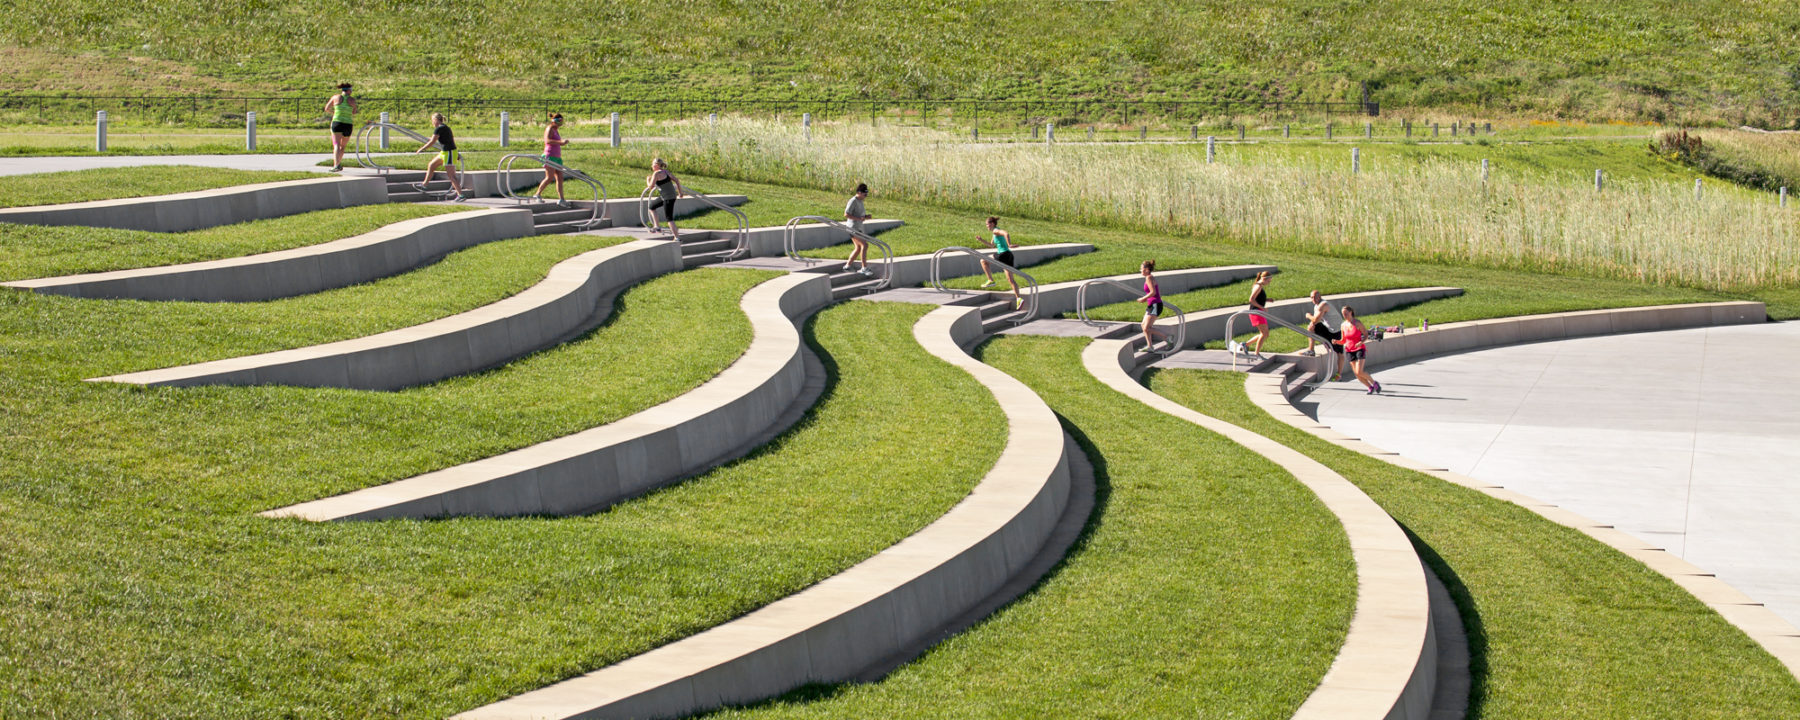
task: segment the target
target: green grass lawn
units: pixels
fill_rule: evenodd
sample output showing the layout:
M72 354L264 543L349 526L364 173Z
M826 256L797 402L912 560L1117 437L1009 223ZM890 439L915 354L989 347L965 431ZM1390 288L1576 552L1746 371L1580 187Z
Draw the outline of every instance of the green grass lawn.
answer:
M1521 507L1326 443L1271 417L1248 401L1240 373L1163 369L1148 377L1153 390L1192 408L1264 434L1318 459L1362 487L1411 534L1423 557L1451 589L1469 630L1474 679L1469 717L1473 720L1699 718L1771 718L1800 716L1800 683L1755 643L1679 587L1639 563L1573 530L1554 524Z
M468 208L406 204L379 204L318 211L181 233L167 233L74 226L44 226L0 224L0 281L147 267L235 257L319 244L363 234L397 222L460 211Z
M0 409L9 419L0 465L0 573L14 580L0 591L0 684L17 690L0 697L0 715L111 713L145 716L442 716L592 669L733 617L847 567L933 520L970 489L997 457L1003 433L968 433L929 420L946 413L990 429L1002 420L991 398L968 376L926 355L909 336L922 307L854 304L821 313L807 334L834 374L825 399L800 426L750 458L593 517L319 524L261 519L254 512L413 475L596 425L701 382L735 358L750 340L736 298L770 273L699 269L658 279L627 292L613 321L583 339L491 371L393 394L267 387L151 390L79 382L78 377L139 367L159 342L208 345L225 317L185 318L176 304L111 303L0 293ZM710 328L703 342L644 343L646 337L678 337L696 324ZM910 388L918 402L895 406L885 395L895 383ZM267 328L288 334L307 323L271 315Z
M15 207L170 194L247 184L320 177L315 172L249 171L181 166L139 166L124 168L110 168L22 175L0 176L0 207Z
M754 708L707 716L731 718L976 718L1033 717L1140 718L1151 717L1288 718L1316 686L1343 641L1355 600L1356 576L1341 526L1313 495L1278 466L1210 432L1160 413L1105 387L1086 373L1079 358L1086 339L1009 337L991 341L980 350L982 359L1022 380L1043 396L1095 461L1099 499L1082 537L1059 568L1020 600L877 683L807 689Z

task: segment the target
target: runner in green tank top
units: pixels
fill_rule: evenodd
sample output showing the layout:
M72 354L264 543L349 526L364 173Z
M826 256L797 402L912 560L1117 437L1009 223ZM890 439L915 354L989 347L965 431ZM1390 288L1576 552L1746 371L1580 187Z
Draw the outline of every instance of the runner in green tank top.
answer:
M991 215L986 221L987 230L991 240L986 237L977 236L983 243L996 250L995 260L1006 266L1017 267L1015 255L1012 251L1010 235L1007 231L998 228L999 218ZM1017 309L1022 306L1019 285L1011 269L1003 269L1011 287L1014 298L1014 308ZM989 262L985 259L980 262L987 281L981 287L992 287L995 283Z
M353 114L359 104L351 94L352 85L344 82L338 86L340 92L329 99L324 106L325 112L331 116L331 139L333 147L333 165L329 170L336 173L342 170L344 151L354 130L353 121Z

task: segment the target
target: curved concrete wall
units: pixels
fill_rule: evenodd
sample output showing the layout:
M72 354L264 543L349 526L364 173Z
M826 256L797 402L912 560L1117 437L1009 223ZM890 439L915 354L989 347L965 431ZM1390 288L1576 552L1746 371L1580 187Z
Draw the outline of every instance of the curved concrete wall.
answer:
M930 260L933 254L928 253L894 258L892 288L902 288L927 284L930 279ZM1015 249L1015 259L1023 266L1030 266L1060 257L1085 253L1094 251L1094 245L1082 243L1060 243L1025 246ZM961 253L944 256L941 267L945 277L971 276L981 272L979 260ZM821 260L806 272L836 272L842 264L835 260ZM874 260L875 275L880 276L881 261ZM995 252L988 250L983 253L990 258ZM972 294L979 291L959 291L965 294Z
M848 232L833 225L822 223L810 223L795 226L795 246L797 251L819 249L849 242L851 237ZM785 225L759 228L751 228L749 234L750 255L757 257L771 257L785 254ZM873 219L865 222L865 229L868 234L877 234L903 226L905 222L895 219ZM721 238L729 236L729 231L715 231ZM878 251L872 251L872 255L878 255Z
M534 234L531 213L525 210L483 210L414 219L395 223L362 235L306 247L226 259L174 265L6 282L2 286L73 297L165 301L207 301L240 302L272 300L357 284L406 271L472 245Z
M264 512L267 517L296 517L315 521L460 516L565 515L594 510L636 495L705 468L761 432L801 395L805 374L802 339L796 322L830 302L829 279L818 275L789 274L760 284L745 294L739 304L752 323L755 338L743 356L717 376L688 393L615 422L492 457L359 491Z
M1464 290L1450 287L1425 287L1374 291L1324 296L1336 307L1353 306L1359 315L1368 315L1415 303L1461 295ZM1187 316L1187 341L1189 345L1198 345L1224 337L1226 324L1230 317L1246 307L1240 305L1199 312L1190 312ZM1306 315L1312 307L1309 299L1303 297L1269 303L1265 309L1268 314L1296 324L1303 323ZM1238 321L1232 329L1241 334L1252 330L1246 317ZM1174 327L1175 318L1170 317L1158 322L1157 327L1167 330Z
M238 186L159 196L104 200L68 204L0 209L0 222L43 225L74 225L163 232L180 232L314 211L388 202L385 179L377 177L352 177L336 176Z
M1423 565L1401 528L1370 498L1349 481L1312 458L1264 436L1201 413L1152 392L1131 377L1137 363L1134 340L1096 340L1083 352L1083 362L1089 372L1106 385L1151 407L1221 435L1282 466L1316 494L1344 527L1357 568L1358 588L1355 614L1333 665L1293 717L1304 720L1428 720L1436 681L1437 640L1432 621L1429 590Z
M933 354L971 373L994 394L1008 420L1008 442L995 466L962 502L919 532L842 573L731 622L602 669L456 716L463 719L574 717L603 718L675 717L721 706L768 698L807 683L840 682L921 640L998 589L1030 561L1047 540L1068 498L1068 461L1061 428L1047 405L1022 383L973 359L960 348L981 336L979 308L944 307L924 316L914 328L915 338Z
M1164 297L1201 288L1218 286L1254 277L1260 272L1277 272L1277 267L1270 265L1238 265L1161 271L1157 273L1158 286ZM1039 317L1047 317L1076 312L1079 288L1091 280L1077 280L1041 286L1039 293ZM1142 295L1141 291L1129 292L1114 286L1102 284L1088 289L1090 309L1106 304L1133 301ZM1142 288L1141 274L1131 273L1100 278L1124 283L1135 288Z
M1645 564L1695 596L1774 655L1795 677L1800 678L1800 629L1713 575L1660 548L1656 548L1613 527L1543 501L1440 468L1431 467L1329 429L1291 404L1281 376L1251 373L1246 390L1253 402L1281 421L1341 447L1399 466L1471 488L1491 497L1520 505L1551 521L1579 531ZM1637 332L1765 322L1767 317L1764 304L1753 302L1726 302L1600 310L1493 319L1436 326L1430 331L1400 335L1369 345L1371 361L1393 364L1435 355L1502 345L1626 332Z
M555 265L543 281L517 295L477 309L424 324L360 338L302 348L149 371L94 378L89 380L153 386L235 385L287 385L374 390L392 390L477 371L556 344L598 322L610 308L595 309L603 298L638 281L682 268L678 246L667 241L636 241L584 253Z

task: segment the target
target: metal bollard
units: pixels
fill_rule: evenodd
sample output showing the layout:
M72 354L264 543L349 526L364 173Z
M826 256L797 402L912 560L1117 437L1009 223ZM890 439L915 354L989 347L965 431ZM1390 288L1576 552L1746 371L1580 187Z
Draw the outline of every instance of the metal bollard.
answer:
M256 111L248 111L246 114L246 151L256 151Z
M1595 190L1598 192L1603 190L1603 169L1596 169L1594 179Z
M812 118L810 113L803 113L802 121L805 138L809 143L811 139Z
M1206 161L1209 165L1215 161L1215 144L1216 140L1215 136L1208 136L1206 140Z
M1352 174L1360 174L1360 148L1353 147L1351 152Z
M97 152L107 152L107 133L108 115L107 111L102 110L96 112L96 135L95 146Z
M510 142L510 113L503 110L500 114L500 146L504 148L509 146Z
M389 138L389 130L387 125L390 121L388 112L384 111L379 114L379 122L383 124L380 128L379 143L379 149L384 151L388 150L390 145Z
M621 146L620 116L618 112L612 112L610 115L610 147L617 148Z

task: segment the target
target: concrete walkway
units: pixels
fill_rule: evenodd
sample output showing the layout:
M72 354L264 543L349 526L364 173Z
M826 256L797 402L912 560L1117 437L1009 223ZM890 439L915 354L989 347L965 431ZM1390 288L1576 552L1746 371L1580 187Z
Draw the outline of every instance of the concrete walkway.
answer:
M1800 323L1779 323L1598 337L1510 347L1436 358L1376 372L1387 395L1368 396L1354 383L1335 383L1305 398L1322 422L1379 447L1550 502L1617 527L1712 572L1788 620L1800 625L1800 367L1789 359L1800 355Z
M331 153L303 153L295 154L132 155L16 157L0 158L0 176L105 168L113 168L152 165L183 165L250 170L304 171L325 172L326 168L318 166L319 162L331 159ZM345 159L347 165L355 167L354 161L348 154ZM355 172L369 173L359 168Z

